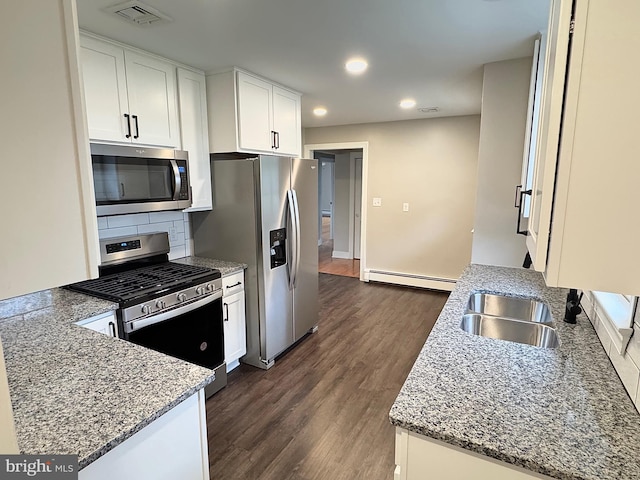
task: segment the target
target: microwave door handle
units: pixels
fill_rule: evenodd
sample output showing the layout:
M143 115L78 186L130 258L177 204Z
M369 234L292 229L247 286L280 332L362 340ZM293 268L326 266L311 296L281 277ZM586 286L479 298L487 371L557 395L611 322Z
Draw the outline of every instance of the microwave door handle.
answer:
M182 181L177 162L174 160L170 160L173 172L173 185L174 189L173 194L173 200L178 201L182 185Z

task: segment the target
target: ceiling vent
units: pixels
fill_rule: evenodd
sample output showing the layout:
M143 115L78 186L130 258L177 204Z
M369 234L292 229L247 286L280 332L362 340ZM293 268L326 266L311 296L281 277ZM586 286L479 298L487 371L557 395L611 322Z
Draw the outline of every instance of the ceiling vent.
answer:
M106 8L105 11L116 15L120 18L141 26L145 26L171 22L171 18L163 14L157 10L138 1L130 1Z
M417 110L422 113L435 113L439 112L439 108L437 107L421 107L423 108L418 108Z

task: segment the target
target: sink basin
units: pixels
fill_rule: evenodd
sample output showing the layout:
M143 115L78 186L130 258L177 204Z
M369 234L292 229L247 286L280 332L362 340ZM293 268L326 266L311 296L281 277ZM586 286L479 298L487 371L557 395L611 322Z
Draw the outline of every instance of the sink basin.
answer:
M475 293L470 296L467 308L467 313L477 313L487 315L520 320L524 321L548 324L552 324L552 318L548 307L542 302L532 299L511 297L500 295L480 293Z
M556 348L560 345L555 329L543 324L527 321L515 320L511 318L505 318L474 313L464 314L461 325L461 329L469 333L485 337L504 340L546 348Z

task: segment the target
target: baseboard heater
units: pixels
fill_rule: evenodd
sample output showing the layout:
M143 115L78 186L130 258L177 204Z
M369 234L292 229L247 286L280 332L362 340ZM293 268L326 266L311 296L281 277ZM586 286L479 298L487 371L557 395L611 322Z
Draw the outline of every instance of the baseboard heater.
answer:
M377 270L369 270L365 272L365 281L371 281L416 287L448 291L453 291L457 281L452 279L426 276L422 275L383 271Z

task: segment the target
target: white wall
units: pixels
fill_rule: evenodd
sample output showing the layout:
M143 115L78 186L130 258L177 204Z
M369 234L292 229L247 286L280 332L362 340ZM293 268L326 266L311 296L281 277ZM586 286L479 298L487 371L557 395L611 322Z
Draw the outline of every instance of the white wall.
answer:
M349 221L350 217L351 185L351 177L350 179L351 165L350 156L349 152L346 152L335 155L334 174L334 229L333 236L334 242L333 249L334 251L333 256L339 258L348 258L350 247L349 242L350 226Z
M181 211L156 212L102 217L98 217L98 233L100 239L113 237L156 232L168 232L171 250L169 256L170 260L191 255L192 250L192 239L189 214Z
M520 184L532 58L526 58L486 64L484 70L478 165L478 183L476 201L472 256L473 263L513 267L521 267L526 253L525 236L516 234L517 210L514 206L515 186Z
M334 160L332 155L331 157L325 156L316 156L319 162L321 171L320 184L321 182L320 203L321 212L331 214L331 208L333 185L333 164Z
M362 226L366 231L366 262L365 269L447 279L457 279L470 260L475 199L480 116L466 116L305 129L305 144L355 142L368 142L368 175L365 180L367 191L367 224ZM371 207L372 197L382 197L382 207ZM410 212L402 212L403 202L410 203Z

